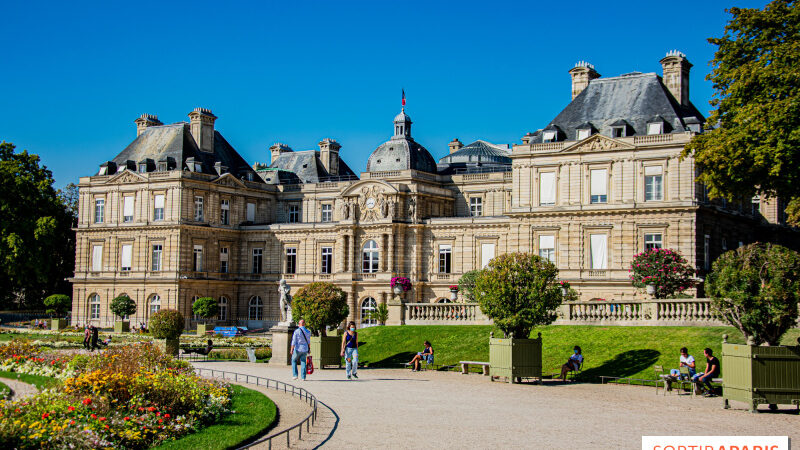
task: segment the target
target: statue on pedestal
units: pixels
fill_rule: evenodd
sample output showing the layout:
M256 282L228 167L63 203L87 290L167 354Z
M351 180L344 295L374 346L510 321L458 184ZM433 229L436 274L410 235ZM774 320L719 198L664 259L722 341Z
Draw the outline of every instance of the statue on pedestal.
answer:
M279 288L280 302L279 304L281 316L281 323L283 324L290 325L293 321L292 314L290 288L285 279L281 279L279 283Z

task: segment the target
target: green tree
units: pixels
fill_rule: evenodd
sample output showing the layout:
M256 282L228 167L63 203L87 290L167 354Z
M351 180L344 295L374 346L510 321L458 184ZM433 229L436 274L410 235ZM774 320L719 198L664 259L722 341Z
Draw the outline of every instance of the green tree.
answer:
M73 183L68 183L63 190L59 189L57 193L60 200L73 219L73 226L77 226L77 221L79 214L79 189L77 185Z
M552 323L556 318L556 310L562 301L561 287L558 281L558 270L553 263L538 256L526 253L511 253L498 256L492 259L487 267L481 271L475 282L474 293L480 304L481 309L504 333L506 337L528 338L533 327Z
M182 333L184 328L184 318L179 311L170 309L162 309L152 315L148 323L150 332L155 339L178 339Z
M630 279L635 287L643 289L648 285L653 285L655 289L655 298L659 299L672 298L676 293L680 293L693 286L695 270L679 252L669 249L652 248L635 255L631 264L630 273Z
M779 245L759 243L754 243L723 254L713 264L713 269L706 279L706 292L712 299L713 308L727 322L738 329L748 341L755 345L779 345L781 336L796 324L800 296L800 253Z
M72 304L72 300L70 296L62 294L54 294L44 299L44 304L48 309L46 310L47 314L53 315L62 316L70 309Z
M480 274L481 270L473 270L467 272L462 275L458 282L459 289L462 293L463 297L470 302L475 302L475 297L474 292L475 281Z
M721 38L712 38L708 41L718 47L711 62L713 69L706 79L712 81L715 92L711 104L714 108L708 119L707 132L695 136L685 147L684 156L693 155L700 172L698 179L708 188L710 196L735 200L759 194L791 200L788 211L795 224L800 224L800 57L800 10L795 1L778 0L768 3L763 10L748 8L732 8L727 11L733 15Z
M135 314L137 308L135 302L129 296L125 295L120 295L112 300L109 306L109 310L121 319L127 316Z
M0 233L0 283L4 288L0 293L0 308L39 307L47 293L71 294L71 286L65 279L73 274L75 251L75 236L71 228L73 223L71 214L67 210L55 191L51 172L41 165L39 157L26 152L16 153L14 144L2 142L0 146Z
M218 315L220 311L220 308L218 303L214 298L210 297L201 297L196 300L192 306L193 313L202 318L207 320Z
M302 287L292 299L292 315L295 320L304 319L308 328L316 335L326 335L326 326L336 326L348 317L349 311L346 299L346 294L336 285L326 282L313 282Z
M369 313L369 318L376 321L382 325L385 325L386 321L388 320L389 314L388 306L384 303L379 303L374 311Z

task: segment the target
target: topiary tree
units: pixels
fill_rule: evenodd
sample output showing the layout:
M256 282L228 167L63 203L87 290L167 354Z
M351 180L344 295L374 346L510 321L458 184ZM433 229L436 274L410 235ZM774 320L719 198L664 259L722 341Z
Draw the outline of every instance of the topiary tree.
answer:
M113 299L109 305L109 309L117 316L122 320L124 317L129 316L135 313L137 308L135 302L128 296L123 294Z
M207 320L218 315L220 311L219 304L214 298L210 297L201 297L196 300L192 306L192 310L194 314L206 320Z
M70 296L62 294L55 294L49 296L44 299L44 305L48 307L46 311L50 316L56 315L61 316L65 314L71 308L72 300Z
M561 287L558 282L558 270L553 263L538 256L526 253L511 253L495 257L476 279L473 291L483 312L494 321L495 325L503 331L506 337L527 339L533 326L551 324L556 318L556 310L562 301Z
M152 336L157 339L178 339L184 330L184 318L179 311L170 309L162 309L150 316L149 325L149 329Z
M473 270L467 272L462 275L458 282L458 287L461 292L463 297L470 302L476 302L475 296L473 292L475 284L477 278L480 274L482 270Z
M723 254L713 264L711 273L707 276L705 285L706 293L712 297L712 304L714 311L730 324L739 329L750 345L779 345L782 335L796 324L798 313L798 301L800 301L800 253L779 245L760 243L754 243Z
M326 326L336 326L348 317L349 311L346 299L346 294L336 285L326 282L312 282L299 290L292 300L292 313L295 320L305 319L307 327L316 335L326 336Z
M654 286L655 290L654 296L658 299L673 297L677 293L683 292L694 285L693 278L695 274L695 270L679 252L669 249L653 248L635 255L630 268L630 279L635 287L644 289L649 284Z

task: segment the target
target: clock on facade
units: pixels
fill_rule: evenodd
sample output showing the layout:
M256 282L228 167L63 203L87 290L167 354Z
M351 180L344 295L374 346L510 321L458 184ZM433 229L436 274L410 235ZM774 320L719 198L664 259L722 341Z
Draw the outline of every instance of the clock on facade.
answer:
M366 206L371 209L374 208L376 202L374 198L372 197L371 197L366 200Z

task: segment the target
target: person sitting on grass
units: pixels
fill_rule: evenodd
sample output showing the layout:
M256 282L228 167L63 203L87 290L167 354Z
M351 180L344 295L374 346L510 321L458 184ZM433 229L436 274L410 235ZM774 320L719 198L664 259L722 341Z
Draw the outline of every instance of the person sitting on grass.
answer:
M702 392L704 384L707 388L703 394L705 397L714 397L714 392L713 387L711 384L712 379L718 377L720 373L720 363L718 359L713 356L713 351L709 348L704 348L704 355L707 361L707 365L704 373L695 375L693 379L697 384L697 390Z
M573 349L573 354L569 358L567 362L561 367L561 376L562 382L566 382L566 376L568 372L572 371L576 371L580 369L582 365L583 359L581 347L576 345Z
M434 358L434 351L430 342L426 340L424 343L425 349L421 352L417 353L409 364L412 366L412 372L418 372L420 369L420 363L422 359L426 360L428 364L433 364Z
M110 344L112 340L112 336L108 336L107 338L100 342L100 345L106 347Z
M184 351L185 354L195 353L199 355L205 356L209 355L213 348L213 344L212 340L208 340L206 348L186 348Z

